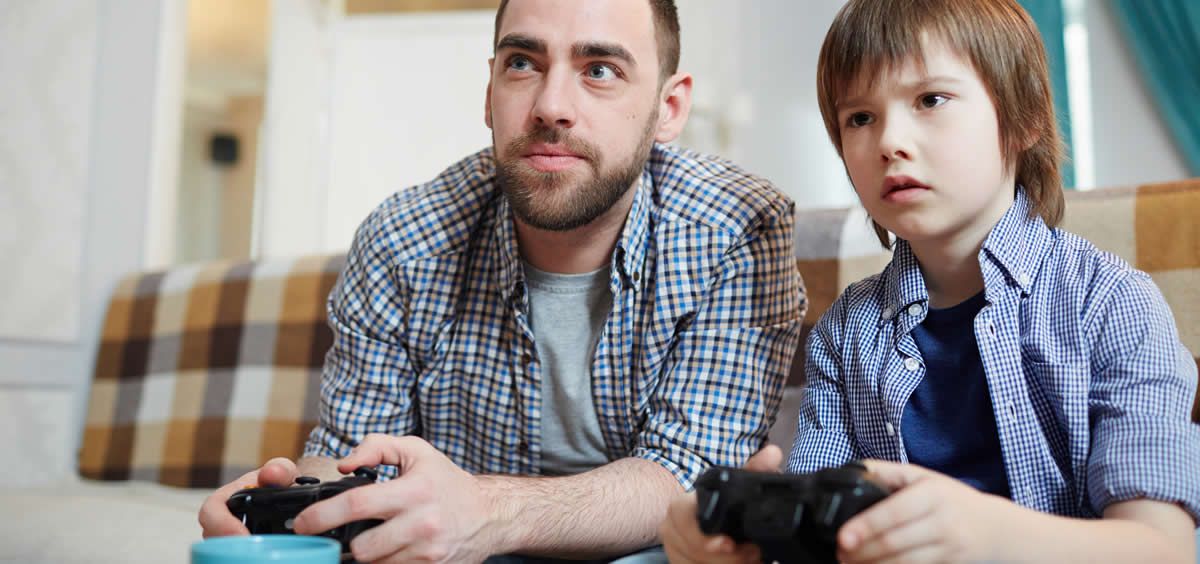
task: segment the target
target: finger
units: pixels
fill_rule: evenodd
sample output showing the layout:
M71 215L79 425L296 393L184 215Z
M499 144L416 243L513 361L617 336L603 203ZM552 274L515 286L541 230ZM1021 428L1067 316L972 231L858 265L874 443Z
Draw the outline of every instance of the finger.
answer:
M361 466L377 466L382 464L387 465L397 466L403 469L410 467L415 460L419 459L421 454L432 448L428 443L418 437L408 436L399 437L380 434L370 434L346 457L339 461L338 470L344 473L349 473Z
M779 472L783 457L782 452L778 446L774 445L768 445L749 458L744 467L744 469L763 472Z
M430 507L423 507L401 513L379 525L360 534L351 543L351 552L355 560L362 562L389 562L438 561L450 556L434 554L429 542L440 534L442 527L434 520L436 516Z
M353 488L343 493L313 504L297 515L294 526L297 533L306 534L320 533L349 522L370 519L387 520L402 512L425 507L435 502L435 489L429 485L430 481L414 476L394 479L390 481Z
M926 545L936 544L943 537L942 532L931 519L928 516L914 520L870 538L864 539L856 549L844 551L849 560L857 562L876 562L910 553Z
M696 503L695 494L688 494L677 497L670 505L667 517L660 528L660 533L664 547L669 549L669 559L673 562L701 562L712 561L722 555L731 555L736 547L732 539L723 535L708 537L700 530L696 515Z
M265 463L258 473L259 486L274 487L288 487L292 485L299 473L296 465L291 459L279 457L280 458L274 458Z
M932 472L919 466L909 464L878 460L865 460L863 462L873 480L892 491L901 489L920 479L929 476Z
M218 536L248 535L249 533L245 526L230 512L226 503L232 494L247 487L257 486L259 470L255 470L247 473L216 490L203 501L198 519L202 529L203 538Z
M838 546L848 552L853 552L863 543L872 538L931 514L941 499L932 488L923 487L922 483L918 482L893 494L858 514L846 522L838 531Z

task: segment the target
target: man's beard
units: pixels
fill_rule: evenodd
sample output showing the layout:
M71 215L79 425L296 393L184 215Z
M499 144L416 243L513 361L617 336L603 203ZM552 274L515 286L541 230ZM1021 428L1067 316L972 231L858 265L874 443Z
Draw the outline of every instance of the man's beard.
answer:
M657 112L647 120L641 141L628 161L606 173L602 172L601 153L591 145L569 135L566 129L541 126L509 143L506 148L507 157L497 162L497 184L507 198L515 216L524 223L538 229L553 231L567 231L589 224L609 210L623 197L639 178L649 156L653 140L653 124L657 123ZM535 143L560 144L570 151L580 156L593 173L590 179L572 182L571 176L577 173L573 170L557 172L542 172L532 169L520 161L528 148Z

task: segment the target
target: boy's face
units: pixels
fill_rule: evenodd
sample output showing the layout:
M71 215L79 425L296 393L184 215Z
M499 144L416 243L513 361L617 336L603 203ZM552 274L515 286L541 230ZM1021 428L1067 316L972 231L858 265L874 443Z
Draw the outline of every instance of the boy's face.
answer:
M654 20L647 0L514 0L509 3L498 30L496 55L492 62L485 118L492 131L498 165L498 180L519 219L542 229L565 230L587 223L614 205L637 179L654 140L670 140L681 126L664 126L673 116L660 120L659 69Z
M940 41L924 41L924 67L911 58L879 78L872 89L862 78L852 85L838 109L844 161L856 191L865 209L877 223L918 247L931 245L979 245L1007 210L1014 198L1014 172L1003 160L995 106L973 66Z

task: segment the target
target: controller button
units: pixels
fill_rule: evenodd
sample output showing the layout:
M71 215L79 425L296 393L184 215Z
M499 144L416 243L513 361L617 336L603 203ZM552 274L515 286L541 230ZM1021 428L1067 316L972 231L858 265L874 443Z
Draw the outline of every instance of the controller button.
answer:
M318 478L309 476L300 476L295 479L295 483L298 485L312 485L320 483L320 481Z

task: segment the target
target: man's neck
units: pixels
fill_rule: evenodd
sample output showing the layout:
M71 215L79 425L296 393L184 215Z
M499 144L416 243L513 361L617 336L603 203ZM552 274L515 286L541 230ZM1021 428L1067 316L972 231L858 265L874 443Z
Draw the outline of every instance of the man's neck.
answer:
M546 272L562 274L574 274L592 272L608 265L631 209L636 190L635 185L609 210L588 224L568 231L548 231L531 226L514 217L514 225L518 244L522 258L535 268Z

